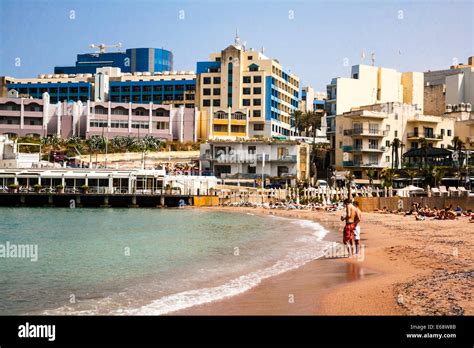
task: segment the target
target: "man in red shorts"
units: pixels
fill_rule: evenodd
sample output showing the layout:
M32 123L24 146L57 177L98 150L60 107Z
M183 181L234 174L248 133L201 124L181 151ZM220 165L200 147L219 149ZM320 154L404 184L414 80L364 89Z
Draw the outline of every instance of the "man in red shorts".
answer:
M346 211L346 215L341 217L341 220L345 222L343 233L343 244L346 245L349 251L349 256L353 256L353 247L354 235L356 226L355 221L360 219L360 217L357 209L352 203L350 199L345 199L344 203Z

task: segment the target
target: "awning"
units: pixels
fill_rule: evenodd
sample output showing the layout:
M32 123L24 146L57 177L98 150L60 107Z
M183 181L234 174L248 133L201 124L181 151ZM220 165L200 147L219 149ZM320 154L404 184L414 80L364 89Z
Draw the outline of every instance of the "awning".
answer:
M370 184L370 180L368 179L355 179L355 183L358 184L364 184L368 185ZM379 180L374 180L376 179L372 180L372 184L381 184L381 181Z

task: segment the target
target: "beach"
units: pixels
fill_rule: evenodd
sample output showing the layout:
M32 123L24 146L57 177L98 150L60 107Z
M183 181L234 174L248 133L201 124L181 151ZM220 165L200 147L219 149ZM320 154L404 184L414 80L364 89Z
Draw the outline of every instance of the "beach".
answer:
M239 295L171 313L173 315L371 315L470 315L474 314L472 281L474 273L472 265L473 236L474 226L463 217L447 221L432 220L418 221L412 216L375 213L363 213L361 243L364 247L363 258L324 258L312 261L299 268L262 281L259 285ZM199 209L239 210L243 213L262 214L271 214L290 218L312 220L334 231L341 231L343 224L340 220L341 212L306 211L302 210L269 210L261 208L230 208L220 207ZM331 240L339 240L343 233L334 232L326 237Z

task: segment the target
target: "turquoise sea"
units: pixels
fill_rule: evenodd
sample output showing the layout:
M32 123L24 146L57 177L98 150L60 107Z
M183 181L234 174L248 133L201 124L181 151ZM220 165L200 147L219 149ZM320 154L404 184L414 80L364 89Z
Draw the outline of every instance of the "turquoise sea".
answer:
M320 256L331 243L322 240L327 231L317 223L243 213L188 209L122 209L0 208L0 245L37 245L38 257L36 263L29 258L0 257L0 314L116 314L162 314L235 295L256 286L264 279L300 266Z

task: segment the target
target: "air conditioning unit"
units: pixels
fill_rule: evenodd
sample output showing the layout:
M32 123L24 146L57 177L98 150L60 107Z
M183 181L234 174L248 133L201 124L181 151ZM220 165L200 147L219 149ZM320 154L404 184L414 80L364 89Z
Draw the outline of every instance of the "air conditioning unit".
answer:
M471 112L472 110L472 108L471 103L466 103L466 110L467 112Z
M453 110L453 106L450 104L446 104L445 111L447 113L451 113Z
M466 111L465 103L461 103L460 105L459 103L459 111Z

